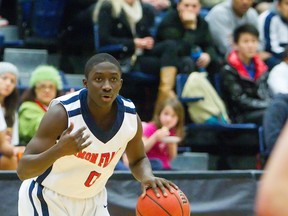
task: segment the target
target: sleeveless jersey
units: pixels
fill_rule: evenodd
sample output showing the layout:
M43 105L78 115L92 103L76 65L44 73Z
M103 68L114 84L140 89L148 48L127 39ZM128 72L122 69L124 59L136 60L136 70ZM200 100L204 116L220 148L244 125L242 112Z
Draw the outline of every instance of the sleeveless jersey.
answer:
M54 164L41 175L35 178L36 182L60 194L71 197L78 198L89 198L96 195L104 189L107 181L112 174L117 163L125 150L127 143L135 136L137 129L137 117L135 107L131 101L126 99L121 96L117 96L116 100L117 106L117 116L113 125L109 131L104 131L100 129L94 121L88 109L87 102L87 90L83 89L76 92L56 98L51 102L50 107L58 103L62 104L67 112L68 118L68 124L74 122L74 128L72 133L84 126L88 127L84 132L84 136L89 133L92 144L78 153L60 158L54 162Z

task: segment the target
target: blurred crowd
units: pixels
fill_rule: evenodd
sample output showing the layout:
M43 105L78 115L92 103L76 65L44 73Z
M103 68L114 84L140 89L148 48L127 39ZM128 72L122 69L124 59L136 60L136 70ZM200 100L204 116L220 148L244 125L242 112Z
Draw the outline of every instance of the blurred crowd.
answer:
M16 169L18 161L30 140L36 132L51 100L61 95L70 93L63 91L63 82L60 71L71 73L67 55L72 52L81 54L86 49L91 50L91 54L101 51L111 54L120 61L125 84L125 76L136 74L135 71L154 76L157 81L156 88L149 95L153 112L143 124L145 150L155 169L173 169L170 163L178 155L178 148L185 137L185 124L191 123L216 125L242 123L252 123L264 129L264 139L266 147L264 153L266 162L287 119L288 83L288 16L288 0L263 1L243 0L109 0L78 1L66 1L58 37L60 44L58 52L62 55L60 65L40 65L31 72L29 87L20 94L18 90L19 76L21 69L16 67L13 62L0 62L0 169ZM19 5L2 0L0 14L0 33L1 27L17 23L17 17L6 14L7 6L12 11L19 10ZM177 79L183 75L187 78L179 92L176 85ZM128 83L128 91L137 92L143 90L141 86L133 86ZM123 164L119 164L118 169L127 169L127 158L123 154ZM180 98L199 98L203 100L184 102ZM143 88L150 84L143 82Z

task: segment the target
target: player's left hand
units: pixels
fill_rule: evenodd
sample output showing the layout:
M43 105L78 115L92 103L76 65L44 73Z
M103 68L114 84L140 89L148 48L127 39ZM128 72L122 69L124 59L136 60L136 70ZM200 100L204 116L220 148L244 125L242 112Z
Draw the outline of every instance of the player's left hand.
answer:
M151 177L151 178L143 180L141 183L143 192L141 196L143 197L146 195L146 191L148 188L152 188L152 189L158 198L159 197L161 196L159 190L160 188L160 190L165 197L168 196L166 189L168 189L172 194L174 191L174 189L178 190L178 186L176 185L172 182L163 178L155 177Z

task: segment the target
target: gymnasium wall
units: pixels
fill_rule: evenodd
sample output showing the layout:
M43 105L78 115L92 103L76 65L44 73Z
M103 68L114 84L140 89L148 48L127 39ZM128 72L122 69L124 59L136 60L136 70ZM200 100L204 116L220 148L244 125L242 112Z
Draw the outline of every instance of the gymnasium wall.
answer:
M256 170L232 171L193 171L189 172L171 171L155 171L155 175L167 178L171 180L179 186L181 190L185 193L191 204L191 216L254 216L253 210L255 194L257 189L257 183L262 172ZM135 216L135 208L137 199L141 192L140 183L134 180L133 176L129 172L117 171L108 182L107 186L108 194L108 207L111 216ZM11 216L17 216L17 206L18 192L21 182L18 178L15 172L8 172L0 171L0 186L1 190L0 197L0 215Z

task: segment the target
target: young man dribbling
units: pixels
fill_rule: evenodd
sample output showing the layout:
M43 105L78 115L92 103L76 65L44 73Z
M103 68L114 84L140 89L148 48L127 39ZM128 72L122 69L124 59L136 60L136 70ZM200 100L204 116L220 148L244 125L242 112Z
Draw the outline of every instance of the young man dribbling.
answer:
M38 130L27 146L24 154L19 164L17 172L20 179L24 180L19 191L19 203L18 208L19 216L37 214L54 216L65 215L110 216L107 207L107 193L105 187L107 181L112 174L117 163L125 151L128 158L131 171L134 176L142 184L143 196L147 188L151 187L158 196L162 193L167 196L166 189L172 191L178 187L166 179L155 177L152 172L150 164L145 154L142 139L142 130L141 121L137 114L133 103L118 94L122 86L120 66L117 60L109 54L102 53L94 56L87 61L85 68L85 79L83 79L84 88L79 91L54 99L51 103L49 109L43 118Z

